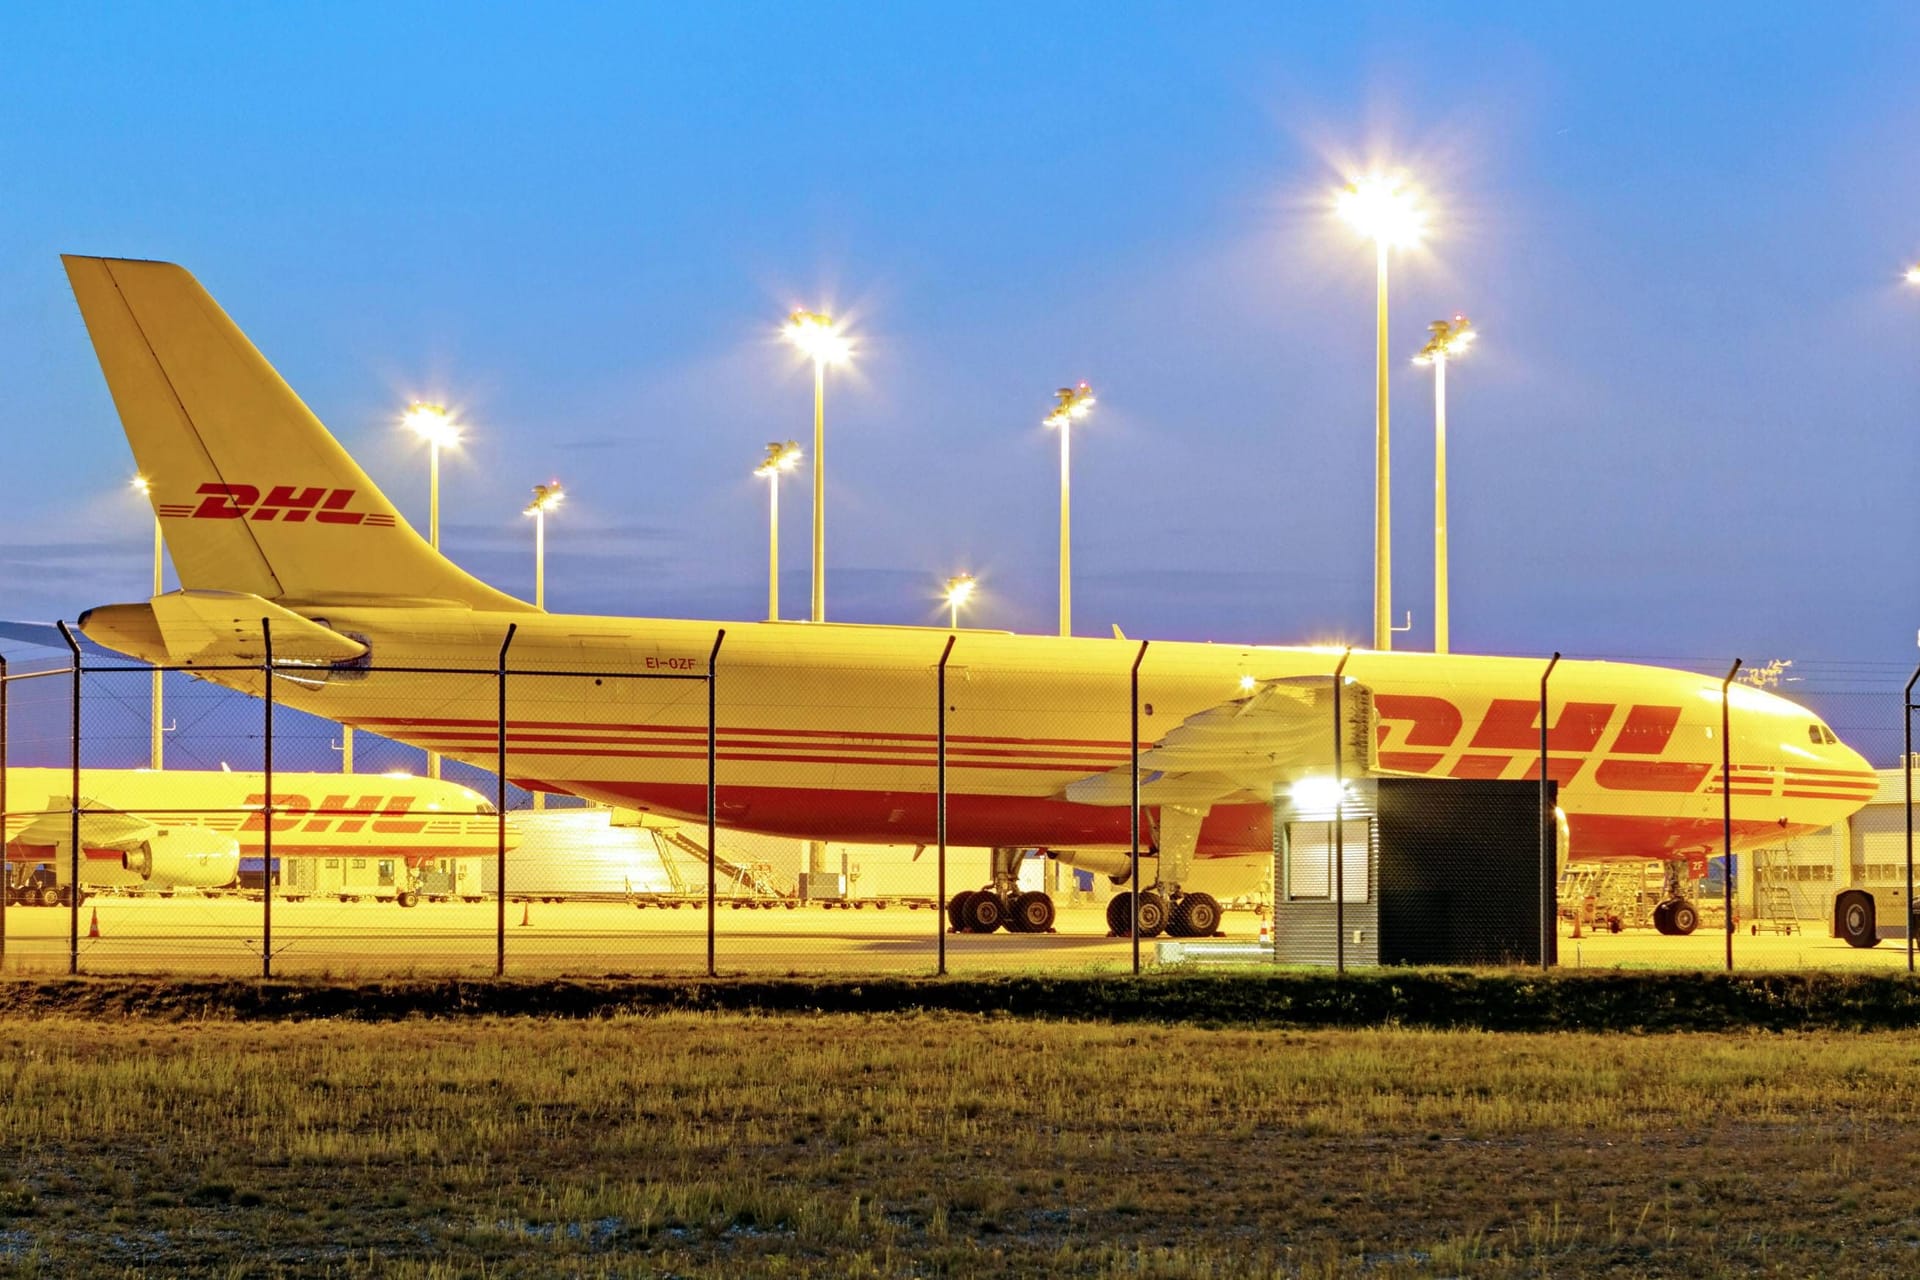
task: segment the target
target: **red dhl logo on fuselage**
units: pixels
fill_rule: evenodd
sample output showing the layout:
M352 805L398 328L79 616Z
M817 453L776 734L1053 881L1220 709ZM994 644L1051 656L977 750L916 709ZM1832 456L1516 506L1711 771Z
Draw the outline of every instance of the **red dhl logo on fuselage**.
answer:
M278 518L287 524L311 521L322 524L391 527L396 522L392 515L348 510L358 491L354 489L276 485L269 488L263 498L260 488L244 484L205 483L196 490L201 499L198 504L159 504L158 515L171 518L226 520L249 519L256 522L269 522Z
M1540 721L1537 701L1494 698L1462 747L1465 718L1460 708L1447 699L1429 695L1377 694L1374 704L1382 722L1378 732L1380 766L1397 771L1431 774L1458 748L1459 753L1447 773L1456 778L1502 778L1517 759L1528 761L1524 777L1537 780L1540 766ZM1631 704L1604 757L1594 758L1621 704L1617 703L1571 701L1563 706L1545 734L1551 778L1565 786L1591 761L1594 783L1603 790L1690 793L1705 785L1716 794L1720 789L1717 760L1662 760L1682 717L1681 706ZM1857 771L1780 765L1784 797L1828 799L1867 799L1877 788L1877 778ZM1734 764L1732 782L1736 794L1769 794L1776 766ZM1400 724L1405 730L1388 746Z
M387 796L363 795L352 801L345 794L325 796L317 806L306 796L294 793L276 793L273 798L274 815L272 830L277 833L312 833L332 831L347 835L367 830L377 834L392 835L420 834L426 827L425 820L408 817L413 803L413 797ZM255 808L240 829L244 832L264 831L267 796L259 792L247 796L245 805Z

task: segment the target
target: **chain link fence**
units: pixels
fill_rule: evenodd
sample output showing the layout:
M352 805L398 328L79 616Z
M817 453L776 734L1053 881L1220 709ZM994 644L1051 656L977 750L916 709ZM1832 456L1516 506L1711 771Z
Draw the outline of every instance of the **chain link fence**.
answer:
M1868 805L1830 830L1787 830L1778 802L1824 783L1739 738L1741 684L1731 663L1694 684L1707 710L1597 701L1555 691L1559 655L1454 664L1416 683L1370 683L1370 655L1331 650L1229 650L1136 643L1086 643L1086 662L1007 661L1001 636L837 630L801 664L716 626L704 659L664 659L587 646L565 661L518 656L509 625L492 666L323 666L274 658L269 622L259 664L155 670L71 643L66 658L0 660L0 824L7 848L0 965L6 973L137 973L347 977L394 975L976 974L1042 970L1135 972L1169 963L1347 966L1412 963L1660 969L1910 967L1911 806L1905 770L1880 770ZM1868 689L1863 679L1835 723L1910 723L1912 691ZM1705 735L1679 760L1665 750L1678 732ZM353 728L299 709L322 701Z

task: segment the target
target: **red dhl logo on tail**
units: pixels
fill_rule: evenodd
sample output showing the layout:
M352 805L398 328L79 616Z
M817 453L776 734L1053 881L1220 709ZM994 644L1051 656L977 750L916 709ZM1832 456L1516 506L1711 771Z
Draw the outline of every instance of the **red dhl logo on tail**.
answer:
M201 499L199 504L160 504L157 509L162 517L217 520L251 519L256 522L269 522L279 518L287 524L311 521L322 524L392 527L395 523L394 515L349 510L358 490L280 485L270 487L263 498L259 487L243 484L205 483L196 490Z

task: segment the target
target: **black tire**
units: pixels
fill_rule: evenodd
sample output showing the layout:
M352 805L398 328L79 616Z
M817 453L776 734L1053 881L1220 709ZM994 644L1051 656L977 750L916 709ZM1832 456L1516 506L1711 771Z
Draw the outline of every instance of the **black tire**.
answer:
M1008 927L1024 933L1044 934L1052 930L1056 914L1055 905L1048 894L1036 891L1015 895Z
M975 895L975 891L968 890L957 893L947 903L947 914L950 927L956 933L969 931L967 913L972 899Z
M1174 911L1174 921L1182 925L1181 936L1194 937L1212 937L1217 932L1221 917L1221 909L1217 900L1207 893L1190 893L1183 897Z
M1109 929L1109 935L1115 937L1129 937L1131 930L1132 892L1122 892L1115 895L1110 899L1106 909L1106 918Z
M396 903L403 908L411 908L418 904L419 898L414 891L401 891L396 896Z
M992 892L980 891L972 895L965 914L970 933L990 934L996 931L1006 919L1006 909L1000 898Z
M1692 902L1678 900L1672 903L1668 918L1671 931L1675 936L1689 936L1697 929L1699 922L1698 908Z
M1145 938L1157 937L1166 930L1169 920L1169 910L1165 899L1157 892L1148 891L1140 895L1137 911L1140 937Z
M1879 944L1875 902L1870 894L1855 889L1836 896L1833 933L1855 948L1870 948Z
M37 900L41 906L52 907L64 905L64 896L59 888L52 886L42 886L38 891Z
M1652 924L1662 936L1671 936L1673 932L1671 921L1672 901L1668 900L1656 904L1652 911Z

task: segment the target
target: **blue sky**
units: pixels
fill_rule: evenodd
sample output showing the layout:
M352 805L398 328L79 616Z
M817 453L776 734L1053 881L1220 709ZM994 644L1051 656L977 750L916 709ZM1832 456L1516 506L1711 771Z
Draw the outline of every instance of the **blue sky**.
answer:
M1057 454L1040 422L1055 386L1088 378L1101 404L1074 447L1075 621L1085 633L1282 642L1369 634L1372 542L1372 255L1328 216L1331 189L1373 158L1407 168L1430 192L1432 243L1395 261L1393 350L1411 357L1431 319L1464 310L1484 337L1449 381L1454 648L1639 657L1710 667L1787 657L1836 726L1884 760L1915 641L1912 498L1920 408L1920 295L1898 276L1920 253L1920 83L1910 74L1920 10L1864 3L1845 6L1022 5L448 6L15 6L0 19L0 425L14 482L0 520L0 614L50 618L145 593L147 518L123 487L131 461L56 257L62 250L171 259L191 268L379 482L425 524L425 463L394 426L409 397L442 396L462 407L472 443L444 478L445 546L504 589L531 594L530 485L557 476L574 499L549 528L549 605L578 611L752 619L765 609L765 490L748 473L768 441L809 432L809 376L774 336L792 305L833 306L858 326L859 367L829 387L829 616L850 621L934 622L938 582L963 569L983 578L977 624L1047 631L1054 621ZM1427 373L1395 364L1395 609L1412 611L1415 646L1431 628L1431 386ZM784 491L787 608L805 609L807 501L804 477Z

